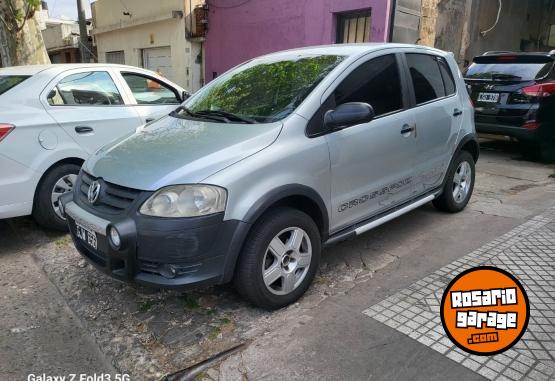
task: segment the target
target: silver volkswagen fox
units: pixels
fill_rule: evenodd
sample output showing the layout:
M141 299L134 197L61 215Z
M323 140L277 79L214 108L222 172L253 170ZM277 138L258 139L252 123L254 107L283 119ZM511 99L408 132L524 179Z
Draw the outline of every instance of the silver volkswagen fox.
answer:
M321 250L325 246L363 233L429 202L444 212L461 212L472 195L479 149L473 121L473 107L453 55L436 49L402 44L360 44L314 47L281 52L253 59L227 72L201 89L173 112L100 149L84 163L73 192L62 198L62 208L78 251L102 271L117 279L164 287L178 287L234 282L240 295L261 308L276 309L294 302L307 290L318 269Z

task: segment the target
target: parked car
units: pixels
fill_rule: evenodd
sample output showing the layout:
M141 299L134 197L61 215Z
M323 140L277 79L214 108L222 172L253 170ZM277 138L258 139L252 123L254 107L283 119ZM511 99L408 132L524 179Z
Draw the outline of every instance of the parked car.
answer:
M60 212L58 199L61 194L71 191L82 163L92 153L102 146L119 137L133 131L139 126L161 117L177 107L184 99L184 89L150 71L128 66L104 64L70 64L62 65L26 66L0 69L0 219L33 214L38 223L52 229L67 230L67 225Z
M85 162L73 193L62 196L62 203L76 248L90 262L114 278L150 285L170 287L225 283L233 280L241 296L258 306L274 310L295 301L307 290L317 271L322 247L362 233L431 201L437 208L450 212L462 211L471 197L479 148L474 128L473 109L460 72L452 55L435 49L401 44L354 44L299 49L272 54L249 61L210 82L174 112L139 131L102 148Z
M555 161L555 72L554 67L555 51L548 53L534 53L490 52L474 58L473 63L467 70L465 74L465 79L475 106L476 128L478 132L503 135L515 138L529 146L531 145L547 161Z

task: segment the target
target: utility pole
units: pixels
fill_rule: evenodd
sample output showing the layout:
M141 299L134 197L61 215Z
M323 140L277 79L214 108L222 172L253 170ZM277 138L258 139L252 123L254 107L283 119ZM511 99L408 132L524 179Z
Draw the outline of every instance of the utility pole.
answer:
M82 63L90 63L90 58L88 38L84 0L77 0L78 17L79 27L80 31L79 44L81 59Z

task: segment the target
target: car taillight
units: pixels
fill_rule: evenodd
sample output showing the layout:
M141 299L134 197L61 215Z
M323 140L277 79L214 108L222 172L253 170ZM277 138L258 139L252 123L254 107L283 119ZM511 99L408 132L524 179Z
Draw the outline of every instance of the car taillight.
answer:
M537 129L539 127L539 123L535 120L528 120L530 121L526 121L522 126L524 128L531 130Z
M525 87L522 89L522 93L528 96L535 97L547 97L555 95L555 82L550 82L548 83L538 84L530 86Z
M15 127L14 125L8 124L0 123L0 143Z

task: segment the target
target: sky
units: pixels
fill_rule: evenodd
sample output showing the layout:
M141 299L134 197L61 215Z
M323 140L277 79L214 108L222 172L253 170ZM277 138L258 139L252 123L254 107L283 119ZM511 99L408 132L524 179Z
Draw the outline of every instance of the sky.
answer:
M53 18L62 18L74 20L77 20L77 0L47 0L49 11L49 16ZM87 17L91 17L90 6L90 0L84 0L85 5Z

